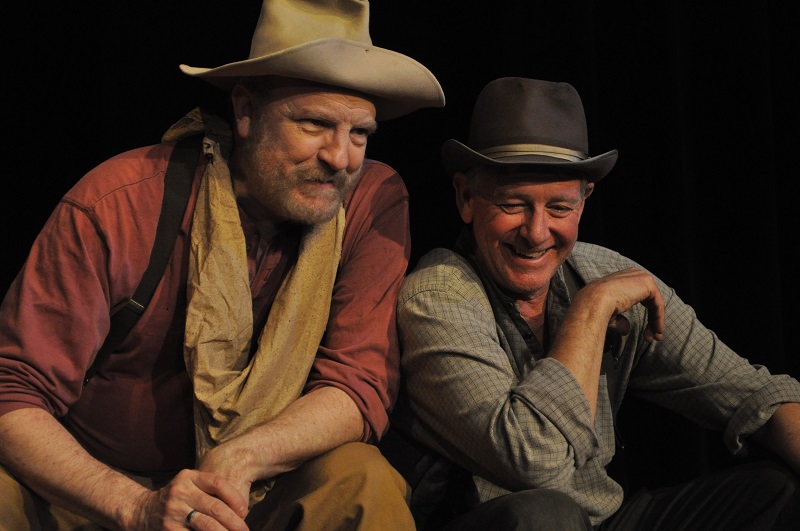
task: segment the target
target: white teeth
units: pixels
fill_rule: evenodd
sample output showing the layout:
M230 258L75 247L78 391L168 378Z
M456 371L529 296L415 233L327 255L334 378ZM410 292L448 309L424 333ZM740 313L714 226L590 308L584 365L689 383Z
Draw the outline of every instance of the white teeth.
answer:
M546 250L544 250L536 252L523 252L519 250L515 249L513 249L514 252L519 255L526 258L531 259L536 259L542 257L546 252Z

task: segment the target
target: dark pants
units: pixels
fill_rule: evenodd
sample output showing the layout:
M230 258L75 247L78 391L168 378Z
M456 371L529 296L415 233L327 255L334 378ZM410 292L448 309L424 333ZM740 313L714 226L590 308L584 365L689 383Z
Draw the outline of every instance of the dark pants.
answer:
M550 489L532 489L508 494L486 502L455 519L445 527L443 531L525 531L529 530L544 531L578 531L593 530L587 512L566 494Z
M602 525L602 531L621 531L641 529L656 531L700 530L751 531L781 530L792 531L800 530L800 479L787 468L769 460L729 468L697 479L685 484L653 490L642 489L625 501L619 511Z
M780 464L766 461L738 466L705 476L681 485L653 490L642 489L624 501L621 509L598 528L604 531L707 531L711 530L738 531L800 530L800 481L796 475ZM455 519L445 527L445 531L564 531L592 529L587 513L567 495L548 489L535 489L513 493L484 503Z

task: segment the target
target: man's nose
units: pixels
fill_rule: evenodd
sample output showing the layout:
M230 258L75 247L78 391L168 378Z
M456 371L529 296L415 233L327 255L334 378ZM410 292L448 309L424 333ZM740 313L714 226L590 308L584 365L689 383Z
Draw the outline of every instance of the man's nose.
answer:
M349 134L341 132L333 132L326 140L324 144L319 151L319 158L331 167L334 171L346 170L349 168L350 160L350 143Z
M527 240L532 243L536 243L546 239L548 228L546 215L539 209L532 209L525 214L524 221L520 228L520 234Z

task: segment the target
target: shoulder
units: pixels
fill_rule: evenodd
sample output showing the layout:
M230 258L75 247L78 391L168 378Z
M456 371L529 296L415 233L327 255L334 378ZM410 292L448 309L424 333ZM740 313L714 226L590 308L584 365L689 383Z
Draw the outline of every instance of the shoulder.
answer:
M64 201L86 209L91 209L105 201L127 201L134 196L152 196L153 193L160 197L163 193L163 178L172 150L173 144L169 143L137 148L124 152L104 161L84 175L64 197Z
M394 184L402 184L402 180L397 171L387 164L373 159L365 159L362 171L362 181L366 181L369 184L376 184L384 182L390 182Z
M568 260L585 282L588 282L617 271L631 267L642 267L631 259L613 250L599 245L583 242L577 242Z
M345 200L345 209L349 211L365 203L381 205L386 209L395 204L408 202L408 192L400 175L390 166L384 163L366 158L364 163L362 176L358 183Z
M122 269L127 270L132 262L146 249L145 259L152 245L161 211L164 194L165 175L174 143L165 143L130 150L106 160L87 173L62 199L57 209L76 219L84 219L93 227L109 253L109 269L116 271ZM185 233L190 223L194 200L191 196L183 217L181 231ZM197 176L201 169L196 167L192 195L197 191ZM60 233L69 232L68 226L54 227Z
M450 250L442 248L436 248L423 255L414 269L405 279L402 285L399 298L402 303L423 292L433 292L448 293L452 296L471 299L477 297L481 299L486 299L485 291L477 274L468 262L460 255Z

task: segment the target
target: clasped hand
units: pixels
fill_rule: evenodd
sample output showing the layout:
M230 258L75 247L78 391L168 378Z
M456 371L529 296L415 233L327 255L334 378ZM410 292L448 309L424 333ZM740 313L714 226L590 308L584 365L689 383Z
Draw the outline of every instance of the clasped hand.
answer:
M251 481L242 479L241 463L224 445L211 450L203 459L197 470L182 470L168 485L157 491L149 491L139 505L140 509L135 518L137 529L161 529L166 530L191 528L199 531L214 530L244 531L249 529L243 520L248 511L248 503ZM186 517L193 511L189 521Z

